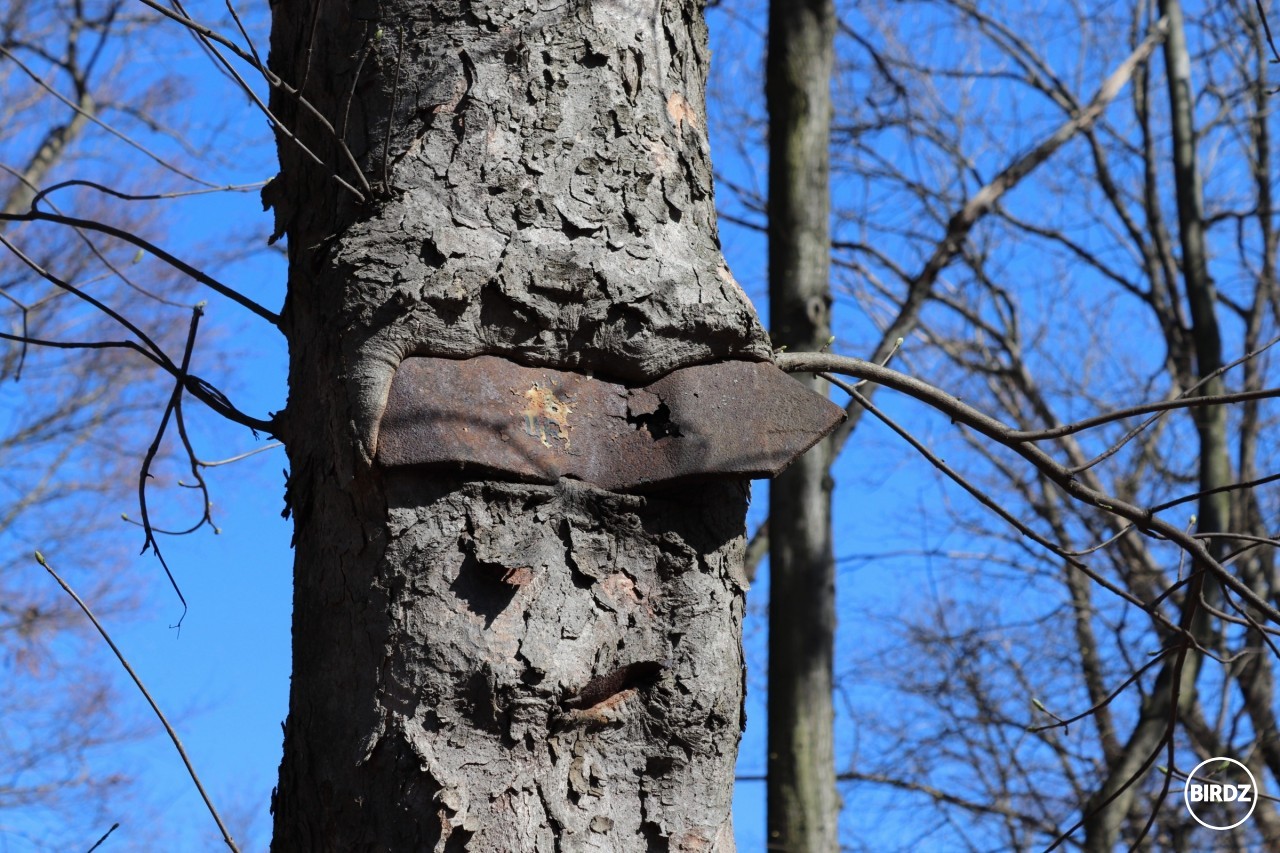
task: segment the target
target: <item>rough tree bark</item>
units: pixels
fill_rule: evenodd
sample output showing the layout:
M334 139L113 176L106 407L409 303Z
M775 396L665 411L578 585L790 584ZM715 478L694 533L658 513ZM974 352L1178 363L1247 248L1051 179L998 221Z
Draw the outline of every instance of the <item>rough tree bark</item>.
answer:
M768 340L719 252L702 100L707 54L700 3L690 0L543 4L525 0L278 1L274 6L270 66L324 115L336 134L285 90L273 95L272 109L324 166L282 135L280 176L264 192L288 241L291 277L282 321L290 343L290 399L278 421L290 458L288 495L296 526L293 681L275 814L274 850L732 850L731 782L741 726L744 484L731 481L642 496L612 493L567 481L551 486L434 477L380 469L375 461L378 423L394 368L410 354L463 358L482 354L637 383L699 361L769 358Z
M831 524L833 442L824 439L770 485L770 554L767 825L769 849L816 852L837 850L839 803L835 785L832 690L835 619L835 571ZM820 351L830 340L829 134L832 108L830 89L834 59L835 9L831 0L775 1L770 4L766 91L770 122L769 235L770 329L775 344L802 351ZM826 394L824 379L805 377L814 390Z

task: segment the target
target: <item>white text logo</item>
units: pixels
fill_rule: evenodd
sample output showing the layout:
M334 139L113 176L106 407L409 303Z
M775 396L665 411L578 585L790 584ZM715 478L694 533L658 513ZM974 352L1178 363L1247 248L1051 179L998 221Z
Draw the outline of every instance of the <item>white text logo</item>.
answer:
M1252 815L1257 799L1256 779L1244 764L1234 759L1215 756L1198 764L1188 777L1184 791L1184 802L1189 813L1199 824L1209 829L1223 831L1238 827Z

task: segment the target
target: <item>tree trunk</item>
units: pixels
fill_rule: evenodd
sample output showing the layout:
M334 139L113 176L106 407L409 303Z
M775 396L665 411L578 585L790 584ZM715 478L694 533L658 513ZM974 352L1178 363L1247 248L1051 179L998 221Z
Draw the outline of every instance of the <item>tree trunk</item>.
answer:
M1213 375L1223 363L1220 331L1215 313L1216 289L1208 271L1201 182L1197 164L1190 58L1180 0L1159 0L1160 15L1167 20L1168 34L1163 48L1172 128L1172 161L1178 213L1182 277L1191 320L1190 334L1196 373L1177 378L1185 387L1207 378L1198 393L1217 396L1225 391L1222 378ZM1175 723L1196 705L1196 685L1204 658L1196 648L1188 648L1183 655L1172 655L1158 673L1151 690L1142 703L1137 720L1123 750L1109 762L1103 784L1085 808L1085 850L1112 851L1119 842L1121 828L1138 802L1145 781L1142 777L1155 762L1154 754L1173 734ZM1223 489L1232 482L1227 443L1227 407L1216 406L1193 409L1199 444L1198 489L1205 493L1198 502L1197 532L1214 533L1229 531L1230 495ZM1181 624L1205 647L1213 646L1211 621L1198 600L1217 601L1216 586L1201 566L1185 587ZM1207 544L1211 555L1221 561L1230 550L1229 541L1218 537ZM1176 363L1191 365L1191 353L1179 353Z
M290 399L280 422L290 458L288 497L295 521L294 671L279 786L274 799L274 850L732 850L732 775L743 718L740 631L746 486L732 481L646 495L616 494L566 480L545 486L381 469L375 460L378 424L394 369L408 355L464 358L482 354L621 381L647 381L692 362L769 358L768 339L719 255L704 118L705 33L699 2L591 2L554 6L517 0L464 4L442 0L385 0L377 4L282 0L273 6L271 67L326 118L335 134L285 90L274 93L271 108L314 156L282 134L280 175L264 193L290 246L290 282L283 319L290 346Z
M812 853L837 850L839 802L835 786L832 690L832 661L835 626L835 576L831 527L832 443L824 439L770 485L770 562L768 732L768 843L771 849ZM820 351L829 341L829 134L831 111L830 84L834 60L835 11L831 0L806 0L794 3L775 0L770 5L766 90L770 122L769 235L770 326L774 343L802 351ZM823 381L815 377L803 380L824 394Z

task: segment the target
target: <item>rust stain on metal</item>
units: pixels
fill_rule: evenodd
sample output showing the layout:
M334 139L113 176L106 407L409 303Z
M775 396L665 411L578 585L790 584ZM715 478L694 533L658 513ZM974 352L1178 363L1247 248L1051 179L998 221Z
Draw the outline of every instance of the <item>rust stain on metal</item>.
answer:
M641 388L601 381L578 373L525 367L497 357L483 356L465 360L411 357L397 369L381 425L377 456L383 466L424 466L549 484L565 476L615 491L641 490L712 478L773 477L843 420L843 411L768 363L733 361L683 368Z
M568 418L572 411L572 404L557 397L555 387L545 387L535 382L522 396L528 401L523 413L525 420L525 434L538 438L544 447L551 448L548 437L561 439L566 450L571 446L570 440ZM555 427L555 433L547 432L550 427Z

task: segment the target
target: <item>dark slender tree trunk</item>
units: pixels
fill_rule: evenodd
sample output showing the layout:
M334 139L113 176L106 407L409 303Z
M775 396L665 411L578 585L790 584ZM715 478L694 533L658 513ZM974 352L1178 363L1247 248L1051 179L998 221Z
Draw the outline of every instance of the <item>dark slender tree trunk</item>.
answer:
M1182 279L1191 321L1188 335L1190 351L1178 352L1177 364L1195 364L1195 370L1177 378L1185 388L1207 378L1199 393L1216 396L1225 392L1222 377L1212 376L1222 364L1221 337L1215 311L1216 289L1208 269L1201 182L1197 165L1190 55L1180 0L1159 0L1159 11L1169 27L1163 50L1170 109L1172 165L1177 202ZM1120 841L1121 828L1130 817L1155 763L1152 755L1171 734L1176 723L1196 706L1196 685L1203 661L1200 651L1190 647L1182 654L1174 655L1163 665L1141 706L1137 720L1122 751L1109 762L1101 787L1086 807L1085 850L1112 851ZM1199 489L1207 493L1198 501L1197 532L1214 533L1230 530L1230 494L1220 490L1231 482L1226 406L1194 409L1199 445ZM1212 625L1199 600L1217 601L1216 585L1202 567L1195 566L1184 595L1182 625L1203 646L1212 646ZM1227 540L1219 538L1207 543L1211 554L1220 561L1231 548Z
M645 495L615 494L568 481L548 486L429 476L413 470L383 470L375 461L379 420L394 368L411 354L462 358L484 354L621 381L650 380L680 366L729 358L768 359L768 340L719 254L704 117L705 31L698 2L460 3L443 0L384 0L380 3L282 0L273 6L272 68L306 97L338 132L332 133L284 91L274 94L272 108L324 165L281 137L281 174L265 193L289 246L291 282L283 320L290 344L290 400L281 422L290 458L288 495L296 526L294 672L275 816L274 850L731 850L732 772L743 718L740 634L746 484L729 482Z
M835 626L835 580L831 525L831 441L822 441L772 483L770 493L770 561L768 743L768 842L771 849L812 853L837 850L838 799L835 787L832 692L832 655ZM835 11L831 0L775 1L770 4L767 80L770 144L769 203L769 268L771 333L774 343L797 351L824 349L829 340L829 132L831 111L830 84L834 59ZM824 394L819 379L805 379Z

